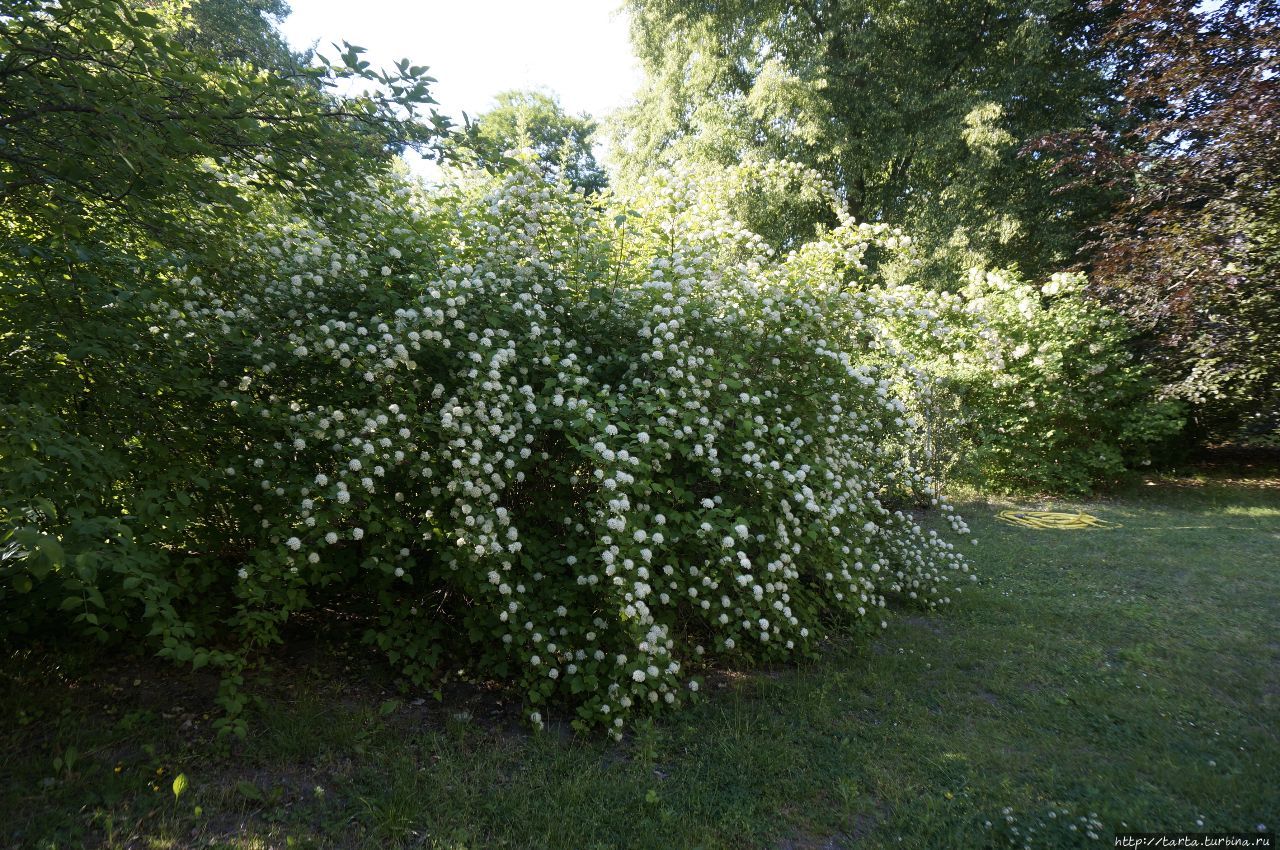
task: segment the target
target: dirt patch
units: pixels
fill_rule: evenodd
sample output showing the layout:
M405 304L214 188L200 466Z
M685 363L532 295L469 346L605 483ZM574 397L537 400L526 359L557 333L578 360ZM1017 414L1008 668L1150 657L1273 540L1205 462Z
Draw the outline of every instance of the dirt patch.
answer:
M923 616L923 615L911 614L913 615L900 615L898 619L903 623L913 627L922 629L938 637L943 637L947 635L948 631L944 623L936 618Z
M795 833L784 839L776 846L776 850L849 850L860 846L870 836L885 817L886 809L882 801L874 800L874 810L859 812L853 818L847 829L830 835L824 835L802 831Z

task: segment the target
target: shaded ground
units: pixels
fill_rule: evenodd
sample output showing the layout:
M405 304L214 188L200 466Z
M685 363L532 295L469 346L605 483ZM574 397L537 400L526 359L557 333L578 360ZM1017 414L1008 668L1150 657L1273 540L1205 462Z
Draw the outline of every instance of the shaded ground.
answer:
M1027 507L1088 510L1122 527L1088 531L1040 531L1003 526L991 518L1004 504L971 503L963 510L981 543L971 550L983 578L956 606L933 617L899 614L883 636L833 645L820 661L793 668L718 677L703 705L643 728L621 746L576 738L557 727L534 737L516 726L500 692L453 688L438 702L429 694L396 695L378 665L322 644L278 660L248 741L226 752L208 733L211 683L144 661L58 661L30 652L6 660L0 693L0 847L416 847L677 848L1022 847L1110 846L1114 830L1251 831L1280 819L1280 476L1239 466L1226 473L1140 482L1115 498L1089 503L1019 503ZM189 778L189 790L177 801L170 788L178 772Z

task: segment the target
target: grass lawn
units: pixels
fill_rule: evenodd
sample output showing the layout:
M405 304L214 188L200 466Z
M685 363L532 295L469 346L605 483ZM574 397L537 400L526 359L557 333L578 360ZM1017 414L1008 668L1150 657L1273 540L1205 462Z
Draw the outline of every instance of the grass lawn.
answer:
M1280 826L1280 479L1254 471L1141 481L1111 498L1085 503L1020 503L1093 512L1122 526L1105 530L1045 531L1008 527L993 520L1003 503L975 502L962 506L979 542L971 553L983 579L948 610L928 617L898 611L885 634L834 644L819 661L785 669L716 675L701 705L643 728L622 744L576 738L555 724L538 736L521 729L498 691L398 695L381 666L359 653L318 644L277 661L248 740L226 751L210 738L211 681L142 660L57 660L35 652L5 659L0 689L0 847L208 847L670 848L1023 847L1109 846L1115 830L1249 831ZM180 772L190 781L177 801L171 787Z

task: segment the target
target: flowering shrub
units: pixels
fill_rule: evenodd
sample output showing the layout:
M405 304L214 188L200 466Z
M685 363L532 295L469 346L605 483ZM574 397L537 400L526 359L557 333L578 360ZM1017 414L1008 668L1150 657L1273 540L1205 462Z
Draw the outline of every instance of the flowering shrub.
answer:
M1084 492L1135 465L1149 463L1153 452L1182 428L1180 405L1157 398L1157 385L1148 369L1136 363L1127 345L1132 333L1118 314L1083 296L1084 280L1079 275L1056 274L1040 288L1002 273L972 270L966 285L955 293L895 287L891 294L904 308L893 314L887 331L907 351L904 359L916 368L904 390L925 431L920 464L942 477L948 470L986 488Z
M719 169L699 168L701 197L710 196L773 247L792 248L799 234L810 234L789 256L791 265L803 264L807 281L835 281L879 305L847 328L862 363L877 365L917 425L885 436L918 467L940 480L953 476L986 489L1083 492L1149 460L1183 428L1182 405L1160 398L1152 370L1136 362L1131 351L1133 331L1118 313L1085 296L1082 276L1058 273L1041 287L1000 272L970 270L967 280L921 280L919 252L908 236L882 223L853 222L822 176L797 164L773 161ZM877 332L863 335L864 322Z
M205 268L193 263L108 316L153 375L135 403L170 412L137 416L127 404L107 412L130 447L100 470L90 437L77 436L37 404L5 405L3 508L28 597L71 612L104 637L142 620L165 656L224 669L223 704L235 715L246 652L276 640L285 618L338 594L370 614L367 639L418 682L430 679L445 660L510 682L524 693L535 726L545 703L571 704L581 725L619 729L635 711L680 703L696 685L699 658L779 659L808 651L835 624L883 626L882 607L894 596L930 607L949 601L970 568L951 543L893 507L907 491L936 494L936 482L908 460L919 433L890 379L865 353L886 343L897 296L847 282L862 275L859 243L842 230L781 259L686 180L660 174L627 202L599 203L519 169L501 179L467 178L429 195L386 178L371 178L315 216L265 208L231 263ZM85 474L102 485L91 492L77 483ZM953 529L968 530L944 503Z

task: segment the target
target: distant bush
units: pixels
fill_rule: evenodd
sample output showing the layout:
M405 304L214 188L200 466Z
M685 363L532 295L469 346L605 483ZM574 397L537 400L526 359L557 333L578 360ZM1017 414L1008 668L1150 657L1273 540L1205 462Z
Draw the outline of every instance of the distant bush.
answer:
M468 178L430 194L388 178L371 178L302 212L264 203L230 262L177 258L120 269L118 281L101 280L79 344L41 335L37 300L14 301L5 310L26 316L25 357L47 368L48 382L17 385L0 408L0 501L8 582L0 601L10 633L66 618L103 640L131 636L178 662L219 667L230 729L243 705L243 668L254 649L278 641L287 618L335 596L368 617L367 639L416 682L431 681L445 663L509 681L523 692L535 725L546 702L572 705L581 724L618 730L637 709L680 703L696 684L699 658L781 659L809 651L836 624L878 626L891 596L930 606L949 601L969 566L948 542L894 507L907 492L936 493L936 483L909 461L919 432L890 383L904 372L872 365L863 351L886 343L895 302L873 288L858 259L867 245L844 230L781 259L689 182L661 174L627 202L591 199L520 169L502 179ZM954 530L966 528L944 503Z
M1041 286L1005 272L972 269L966 279L922 279L919 252L909 236L887 225L852 221L822 176L797 164L772 161L721 169L699 168L700 198L712 198L771 246L794 249L789 263L815 282L836 281L874 307L849 326L850 343L862 363L876 365L894 378L893 393L905 401L916 426L898 448L937 480L957 480L986 490L1084 493L1160 456L1184 428L1185 404L1161 397L1159 376L1134 356L1134 330L1122 315L1086 294L1083 276L1057 273ZM814 233L806 244L793 247L777 237L778 231ZM877 332L865 335L864 318Z
M910 308L893 316L893 332L910 354L910 363L930 380L913 379L913 409L921 418L930 457L920 464L942 477L944 472L986 489L1082 493L1150 461L1183 427L1182 404L1157 398L1159 385L1149 368L1137 362L1130 351L1132 332L1119 314L1086 297L1082 276L1058 274L1039 287L1009 275L974 270L959 293L897 289L891 297Z

